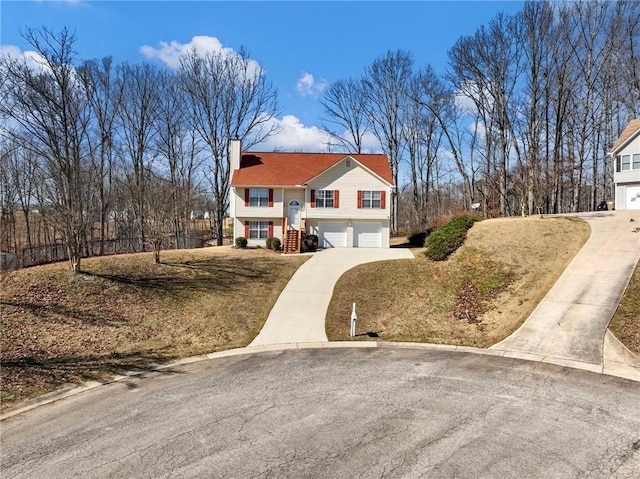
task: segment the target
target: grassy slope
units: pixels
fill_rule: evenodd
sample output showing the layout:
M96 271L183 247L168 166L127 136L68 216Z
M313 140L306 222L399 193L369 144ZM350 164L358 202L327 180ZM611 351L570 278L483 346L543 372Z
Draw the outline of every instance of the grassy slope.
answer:
M149 254L95 258L83 262L84 274L75 277L67 272L67 264L55 264L3 274L0 296L2 319L0 343L2 354L2 408L67 384L108 375L125 368L141 367L157 361L246 345L257 334L282 288L305 258L283 257L264 250L239 251L228 248L212 248L200 250L163 252L164 264L153 265ZM588 224L573 219L494 219L478 223L471 229L466 244L449 261L438 263L427 260L418 248L415 260L373 263L350 270L338 282L327 318L327 331L330 339L347 339L351 301L358 303L358 332L377 331L382 340L400 340L487 346L507 335L524 320L589 236ZM610 326L615 335L637 354L640 350L640 265Z
M62 386L90 378L104 377L121 369L145 366L153 362L247 345L259 331L283 287L304 259L300 257L284 257L266 250L239 250L224 247L162 253L163 264L153 265L150 253L88 259L82 262L83 274L73 276L66 263L41 266L3 274L0 297L2 309L1 349L2 353L2 408Z
M628 348L633 352L640 355L640 262L636 268L628 286L624 296L609 326L613 334Z
M363 265L347 272L336 285L327 318L327 334L331 340L348 339L348 320L352 302L357 302L358 318L358 332L377 332L381 340L413 341L486 347L507 336L523 322L589 237L590 229L587 223L567 218L510 218L483 221L474 225L464 246L445 262L431 262L422 253L423 249L415 249L416 259L407 261L390 261Z

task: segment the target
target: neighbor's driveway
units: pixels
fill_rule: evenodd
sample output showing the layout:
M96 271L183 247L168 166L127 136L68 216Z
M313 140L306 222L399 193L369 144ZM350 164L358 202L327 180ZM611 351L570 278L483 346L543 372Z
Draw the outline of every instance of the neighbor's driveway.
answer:
M521 327L509 337L490 348L510 352L516 357L547 356L567 360L567 366L576 362L603 365L603 348L608 325L615 312L640 256L640 233L635 229L640 227L640 212L618 211L578 214L574 215L588 222L592 231L589 240L572 261L553 287Z
M357 265L376 261L415 258L409 249L397 248L336 248L320 251L300 267L286 286L272 309L262 330L250 345L254 346L289 343L314 342L326 342L325 319L327 309L332 297L335 284L342 274ZM345 311L345 317L349 319L351 311Z

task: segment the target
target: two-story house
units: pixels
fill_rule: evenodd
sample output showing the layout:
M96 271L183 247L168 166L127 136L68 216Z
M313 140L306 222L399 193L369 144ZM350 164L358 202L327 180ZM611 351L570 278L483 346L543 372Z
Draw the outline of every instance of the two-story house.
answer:
M610 153L614 160L615 209L620 210L640 210L640 119L634 119L629 122L612 148Z
M394 185L387 157L382 154L368 154L253 152L242 152L240 140L231 140L231 163L232 173L230 199L230 215L233 221L234 237L247 237L249 246L264 245L267 237L278 237L282 242L285 252L299 252L302 234L317 235L319 248L340 247L389 247L390 200Z

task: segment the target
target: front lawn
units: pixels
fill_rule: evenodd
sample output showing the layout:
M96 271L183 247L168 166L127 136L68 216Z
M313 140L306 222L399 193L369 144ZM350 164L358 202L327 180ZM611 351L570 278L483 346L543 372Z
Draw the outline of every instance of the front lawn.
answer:
M469 231L464 245L445 262L435 262L425 257L423 248L414 249L415 259L372 263L360 266L345 273L337 283L327 317L327 333L330 340L349 340L349 321L352 303L356 302L358 339L370 339L375 336L384 341L409 341L487 347L509 335L521 324L551 287L591 234L587 222L569 218L531 218L489 219L475 224Z
M162 253L162 263L154 266L150 253L83 259L81 274L75 276L69 272L67 262L2 273L0 299L2 310L2 328L0 340L2 355L2 408L70 384L89 379L104 378L122 370L143 367L155 362L246 346L259 332L279 294L293 274L306 258L298 256L285 256L263 249L245 250L221 247L193 250L166 251Z

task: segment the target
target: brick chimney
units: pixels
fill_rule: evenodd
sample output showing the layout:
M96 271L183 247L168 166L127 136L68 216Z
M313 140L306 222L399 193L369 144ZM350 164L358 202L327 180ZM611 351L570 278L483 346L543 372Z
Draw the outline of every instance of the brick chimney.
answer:
M231 172L240 168L241 156L241 151L242 145L240 139L230 139L230 160Z

